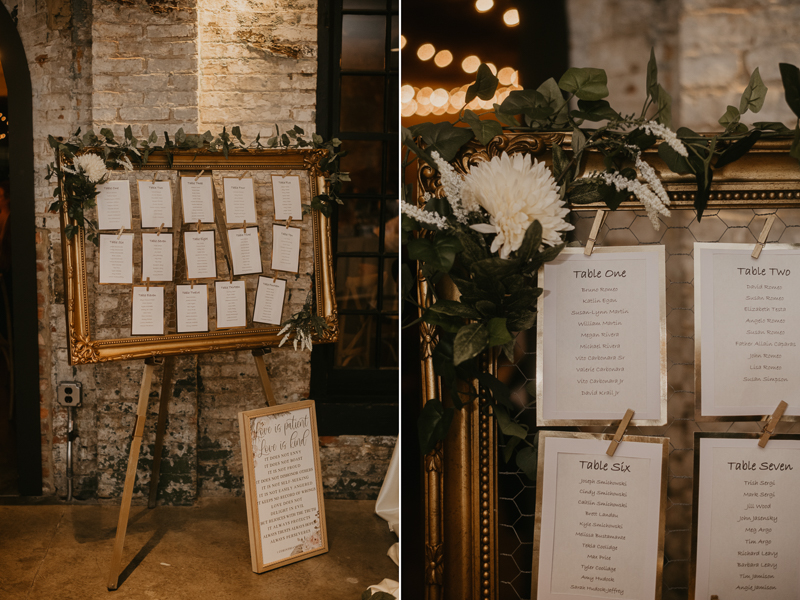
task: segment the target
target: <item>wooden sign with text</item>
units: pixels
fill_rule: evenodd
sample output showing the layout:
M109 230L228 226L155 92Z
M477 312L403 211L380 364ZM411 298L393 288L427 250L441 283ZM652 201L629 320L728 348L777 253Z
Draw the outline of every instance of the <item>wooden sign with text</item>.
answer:
M253 572L260 573L327 552L328 546L319 455L319 447L314 402L309 400L238 413L243 457L244 479Z

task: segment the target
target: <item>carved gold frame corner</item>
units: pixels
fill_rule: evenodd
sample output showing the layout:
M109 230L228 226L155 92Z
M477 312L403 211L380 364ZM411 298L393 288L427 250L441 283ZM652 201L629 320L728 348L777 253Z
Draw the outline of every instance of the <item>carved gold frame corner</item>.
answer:
M76 225L67 215L63 206L60 214L69 361L70 365L198 353L243 350L278 346L280 326L256 327L251 329L217 330L208 333L178 334L98 340L93 338L89 321L90 299L86 269L85 232L82 226L70 241L63 232L67 224ZM264 170L308 170L311 198L326 190L327 183L319 164L328 152L323 149L240 150L231 152L227 160L222 154L203 151L176 151L170 156L164 151L151 153L146 165L135 167L137 171ZM310 219L314 250L314 269L313 284L317 316L324 318L328 328L324 335L314 337L314 342L327 343L337 341L339 333L338 312L336 303L330 220L318 210L312 210ZM61 197L65 198L63 182L59 182ZM60 155L57 160L63 165L64 157Z

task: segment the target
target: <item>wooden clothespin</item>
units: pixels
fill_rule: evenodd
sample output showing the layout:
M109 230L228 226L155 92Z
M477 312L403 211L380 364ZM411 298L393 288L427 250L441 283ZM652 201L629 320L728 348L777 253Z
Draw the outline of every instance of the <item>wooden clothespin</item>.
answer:
M245 234L246 234L246 228L247 222L245 221L247 220L243 221L242 228L243 229Z
M584 251L584 255L591 256L598 235L606 216L606 210L598 210L595 217Z
M274 284L276 282L277 278L277 273L274 272L273 274L273 278L272 283Z
M233 272L231 268L229 271L229 283L232 283L233 281Z
M250 174L250 171L246 171L240 175L238 179L241 181L245 176Z
M622 440L624 434L634 414L634 409L628 409L623 417L615 434L606 452L608 456L613 456Z
M202 224L201 220L199 218L197 224L197 228L196 230L198 234L201 232Z
M117 239L120 239L121 236L124 231L124 227L121 227L117 234Z
M150 279L148 276L146 279L146 291L150 292L149 291L150 283Z
M154 184L157 182L158 176L159 175L158 171L156 171L153 176L152 180L152 184Z
M199 174L194 178L194 180L196 183L201 176L202 176L205 171L203 170L201 170Z
M190 281L191 289L193 290L194 288L195 280L193 279L191 280Z
M769 215L764 225L751 255L753 259L758 259L765 245L770 230L776 218L776 214L774 213Z
M157 229L157 236L161 236L160 235L163 230L165 223L162 222L160 226Z
M765 448L770 438L774 433L778 423L788 407L788 405L785 401L781 401L774 412L766 423L758 443L758 447Z
M285 228L288 229L292 220L292 216L290 215L287 220Z
M719 600L719 599L718 595L714 594L712 596L711 594L710 600Z

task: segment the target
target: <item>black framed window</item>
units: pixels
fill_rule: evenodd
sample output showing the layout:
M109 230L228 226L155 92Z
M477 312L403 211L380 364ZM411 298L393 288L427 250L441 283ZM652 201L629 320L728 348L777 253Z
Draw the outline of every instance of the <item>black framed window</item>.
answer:
M312 354L311 396L318 401L320 434L397 434L399 343L398 289L399 279L398 190L399 138L399 51L399 27L398 0L324 0L320 2L317 110L317 132L326 138L338 137L349 154L341 159L341 169L350 173L351 181L344 183L341 196L345 205L339 206L332 219L333 245L340 334L337 343L316 346Z

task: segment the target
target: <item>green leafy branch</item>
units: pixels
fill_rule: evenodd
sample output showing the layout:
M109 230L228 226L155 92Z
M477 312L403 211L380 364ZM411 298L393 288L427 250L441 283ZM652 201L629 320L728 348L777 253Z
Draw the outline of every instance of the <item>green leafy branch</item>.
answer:
M163 144L159 144L158 135L153 131L146 139L138 139L133 134L131 126L125 127L122 139L117 139L111 129L102 128L97 135L92 129L81 135L80 128L66 141L48 135L49 145L62 160L48 164L46 177L48 181L55 180L59 183L53 193L54 200L49 207L49 212L57 212L63 207L71 222L65 226L65 234L69 240L82 229L86 230L87 240L97 244L97 222L85 217L85 210L95 206L98 182L93 183L69 167L77 155L92 151L102 157L108 169L116 169L123 165L146 165L151 154L158 151L166 152L169 167L173 166L174 152L194 150L199 153L220 153L227 159L231 152L248 152L254 150L304 148L321 149L327 151L318 164L329 185L311 200L311 210L318 210L327 216L332 215L333 205L342 204L340 195L342 182L350 180L349 174L340 170L340 159L346 155L338 138L327 140L313 133L310 140L303 137L306 133L298 125L281 133L276 123L275 134L262 142L260 132L250 144L244 140L239 126L232 127L229 133L226 127L216 136L210 130L202 134L188 134L180 127L172 138L165 130Z

